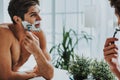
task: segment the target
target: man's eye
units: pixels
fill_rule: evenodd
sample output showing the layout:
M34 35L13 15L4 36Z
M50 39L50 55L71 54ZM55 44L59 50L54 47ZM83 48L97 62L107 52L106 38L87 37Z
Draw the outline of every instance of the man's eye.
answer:
M30 17L36 16L36 14L32 14Z

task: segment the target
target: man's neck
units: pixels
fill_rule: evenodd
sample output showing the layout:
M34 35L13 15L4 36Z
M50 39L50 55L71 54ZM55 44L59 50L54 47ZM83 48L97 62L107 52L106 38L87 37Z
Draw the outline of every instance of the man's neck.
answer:
M23 27L21 26L23 25L16 24L12 24L10 27L10 29L13 33L20 43L22 43L20 42L24 39L25 35L25 31Z

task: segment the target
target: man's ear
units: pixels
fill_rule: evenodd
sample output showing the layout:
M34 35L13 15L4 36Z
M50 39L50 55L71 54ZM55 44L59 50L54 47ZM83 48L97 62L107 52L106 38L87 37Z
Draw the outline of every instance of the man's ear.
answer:
M21 18L17 16L13 16L13 21L14 19L15 23L19 23L23 20Z

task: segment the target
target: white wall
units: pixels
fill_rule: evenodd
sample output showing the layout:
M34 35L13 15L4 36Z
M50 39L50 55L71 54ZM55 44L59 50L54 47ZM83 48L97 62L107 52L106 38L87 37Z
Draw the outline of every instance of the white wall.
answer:
M4 10L3 4L3 0L0 0L0 23L2 23L4 18L3 15L3 8Z
M106 38L111 37L112 37L113 33L112 28L113 30L113 20L114 16L112 15L114 15L114 11L111 7L108 1L109 0L100 0L95 2L97 6L97 7L96 11L95 11L97 15L96 24L97 24L95 28L95 38L96 42L94 45L94 39L93 41L93 45L97 47L92 47L92 51L94 52L94 57L98 58L96 59L103 58L103 51L104 45ZM92 56L92 53L91 54Z
M8 10L8 5L10 0L3 0L4 2L4 21L2 21L6 23L11 22L10 15L9 17Z
M9 16L8 12L7 8L8 10L8 6L9 0L0 0L0 23L6 23L11 22L11 20Z

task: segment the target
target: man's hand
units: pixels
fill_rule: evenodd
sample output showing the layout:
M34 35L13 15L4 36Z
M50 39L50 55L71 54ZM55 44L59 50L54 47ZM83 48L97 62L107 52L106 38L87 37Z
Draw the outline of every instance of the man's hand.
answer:
M26 36L23 42L23 44L25 48L29 53L33 54L34 57L36 61L38 67L34 68L34 73L35 73L39 76L41 76L48 80L52 79L53 77L54 68L53 67L49 61L47 59L45 55L47 53L42 53L45 52L45 48L43 48L41 49L40 45L39 41L40 42L39 40L40 36L37 34L36 34L37 36L33 35L35 34L30 33L32 32L26 32ZM38 37L36 37L39 36L39 38ZM45 44L44 46L46 46Z
M37 65L32 69L34 70L26 71L24 72L28 74L32 74L36 75L36 77L40 76L38 77L42 76L42 72L41 74L39 70L38 71L38 66Z
M35 71L35 69L29 71L25 71L26 74L32 74L36 77L41 75L38 75Z
M26 36L23 42L23 44L25 48L29 53L33 54L37 51L39 51L37 50L41 48L40 47L39 38L35 35L30 32L26 32Z
M106 61L107 61L110 66L110 68L116 68L118 65L119 64L118 59L118 48L114 43L115 41L119 41L118 40L117 38L108 38L106 41L103 51L104 51L104 57Z

